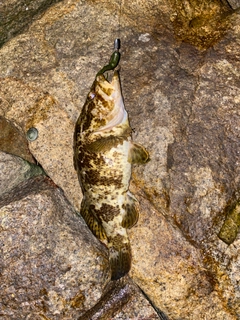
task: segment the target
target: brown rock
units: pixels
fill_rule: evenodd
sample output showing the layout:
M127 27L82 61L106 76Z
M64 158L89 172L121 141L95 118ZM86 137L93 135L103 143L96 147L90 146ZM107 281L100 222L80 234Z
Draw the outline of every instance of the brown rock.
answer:
M81 218L76 216L75 212L69 204L61 191L47 177L38 177L23 182L5 194L0 198L0 247L2 248L0 264L1 275L0 296L0 311L1 319L76 319L88 309L92 307L103 294L103 289L109 278L108 258L104 249L89 231ZM99 319L99 313L107 319L143 319L159 319L158 315L136 286L127 278L120 281L120 285L114 282L107 287L107 294L92 311L92 319ZM86 314L82 319L90 319Z
M1 131L0 140L0 149L1 151L13 154L25 159L30 162L35 163L35 161L30 152L28 148L28 145L26 137L10 122L5 119L6 118L0 117L0 133Z
M204 0L200 2L196 0L188 0L183 2L180 0L171 0L173 10L171 18L174 26L176 37L181 40L192 44L201 49L207 49L221 39L230 27L230 17L233 12L233 8L231 6L229 1L224 1L214 0L212 1Z
M155 319L168 320L163 313L159 311L155 312L148 301L147 301L138 287L131 280L127 275L119 280L110 282L106 287L100 301L90 310L85 313L84 315L79 317L78 320L82 320L113 319L117 320L132 319Z
M0 151L0 196L5 193L9 191L20 183L32 177L39 175L44 175L42 168L23 159Z
M65 198L62 192L47 177L38 177L23 182L0 198L0 224L1 228L0 241L2 250L0 263L1 275L0 306L0 314L3 319L21 319L25 318L34 319L41 319L45 317L52 319L75 319L82 309L92 307L99 298L108 278L108 259L106 251L90 233L82 219L76 215L74 211Z
M186 239L184 235L163 212L161 213L155 210L147 201L142 198L141 214L138 224L129 232L130 236L133 254L133 265L130 275L134 280L150 298L154 305L158 306L170 319L204 319L207 314L207 319L213 319L217 313L217 319L236 319L231 313L231 309L226 309L224 301L227 294L229 299L234 290L233 285L229 283L229 279L223 277L221 280L224 287L227 288L228 292L221 292L218 287L218 282L217 275L211 271L202 252L190 242Z
M9 100L9 104L4 104L0 112L8 119L10 119L18 125L26 135L28 130L33 127L38 130L38 138L34 141L29 142L29 148L37 162L41 164L47 174L64 190L70 201L79 209L81 197L81 193L79 185L73 165L72 144L72 140L74 124L67 112L59 106L59 103L50 94L42 92L34 87L29 87L20 81L10 78L2 79L2 88Z
M20 0L5 0L0 3L0 47L8 40L12 37L19 33L29 25L30 25L35 18L40 16L38 15L45 11L50 5L59 1L60 0L32 0L28 1Z

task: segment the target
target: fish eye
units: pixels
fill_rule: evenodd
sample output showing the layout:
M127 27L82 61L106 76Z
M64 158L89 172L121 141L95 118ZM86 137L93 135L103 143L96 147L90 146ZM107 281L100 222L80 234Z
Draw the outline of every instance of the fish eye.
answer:
M92 100L93 99L95 98L95 93L94 92L90 92L88 95L88 98Z

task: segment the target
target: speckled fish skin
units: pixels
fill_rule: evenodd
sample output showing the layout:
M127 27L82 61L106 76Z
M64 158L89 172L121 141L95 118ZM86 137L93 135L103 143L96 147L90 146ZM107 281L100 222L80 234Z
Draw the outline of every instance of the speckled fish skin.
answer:
M141 146L132 142L131 131L127 113L124 106L121 90L119 74L115 69L111 83L107 81L103 74L97 76L92 86L75 127L74 140L74 164L77 171L79 180L83 194L83 198L80 212L88 226L97 238L107 245L109 251L110 263L112 272L111 279L115 280L120 278L129 272L131 264L131 251L126 228L131 228L138 220L138 214L137 201L129 190L132 163L146 163L149 159L148 152Z

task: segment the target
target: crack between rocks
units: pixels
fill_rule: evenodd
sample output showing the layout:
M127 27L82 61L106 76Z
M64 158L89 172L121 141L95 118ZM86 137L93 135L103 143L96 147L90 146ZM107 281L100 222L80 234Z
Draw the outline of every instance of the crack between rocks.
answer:
M155 311L159 317L160 320L169 320L169 319L160 309L155 306L153 302L152 302L148 296L143 290L142 288L135 283L135 284L139 289L143 295L150 304Z
M145 292L128 276L127 276L115 281L110 281L106 286L103 294L97 304L87 311L84 314L77 318L77 320L106 320L111 318L121 310L125 304L127 304L136 291L137 288L149 303L159 317L160 320L170 320L161 310L156 307Z

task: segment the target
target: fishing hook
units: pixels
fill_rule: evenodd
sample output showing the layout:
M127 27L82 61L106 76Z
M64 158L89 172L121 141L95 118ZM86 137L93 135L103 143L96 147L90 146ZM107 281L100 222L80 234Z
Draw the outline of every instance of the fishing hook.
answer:
M114 49L115 49L111 56L111 57L108 64L101 69L97 74L96 76L97 76L104 73L104 72L115 69L117 66L120 60L120 51L119 53L120 45L120 39L116 38L114 42Z

